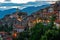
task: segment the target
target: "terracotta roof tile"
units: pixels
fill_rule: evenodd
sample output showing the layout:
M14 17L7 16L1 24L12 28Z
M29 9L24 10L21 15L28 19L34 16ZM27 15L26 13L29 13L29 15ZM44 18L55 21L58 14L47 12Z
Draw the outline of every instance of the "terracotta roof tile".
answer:
M0 34L5 34L6 33L7 35L7 32L0 32Z
M54 21L57 23L60 24L60 20L58 19Z
M24 29L26 27L16 24L14 26L19 29Z

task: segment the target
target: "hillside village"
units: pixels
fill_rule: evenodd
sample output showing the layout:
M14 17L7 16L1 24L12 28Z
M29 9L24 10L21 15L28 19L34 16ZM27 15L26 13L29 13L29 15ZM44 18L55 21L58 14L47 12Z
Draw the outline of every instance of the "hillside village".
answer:
M28 14L24 12L19 12L19 9L17 8L16 12L15 12L12 14L5 15L5 17L1 19L0 20L0 25L3 25L5 28L5 25L9 27L12 25L13 29L14 30L10 32L12 33L15 32L20 33L18 32L22 32L27 28L31 29L36 23L43 22L45 26L46 25L50 22L50 17L54 15L55 17L56 15L56 20L54 21L57 27L59 27L60 25L60 2L56 2L55 4L51 4L51 5L45 8L41 9L36 12L35 12L28 16ZM1 35L1 33L5 34L4 31L2 32L0 32Z

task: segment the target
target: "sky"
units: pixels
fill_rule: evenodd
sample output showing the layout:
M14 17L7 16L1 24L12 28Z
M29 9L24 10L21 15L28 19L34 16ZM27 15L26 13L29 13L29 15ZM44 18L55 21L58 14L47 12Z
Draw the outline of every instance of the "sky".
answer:
M0 2L3 3L21 3L19 4L24 3L30 2L41 1L58 1L56 0L1 0Z
M14 8L18 8L22 9L27 7L30 6L40 6L42 4L50 3L51 4L56 2L50 2L53 1L58 1L56 0L0 0L0 10L4 10ZM47 1L49 1L45 3L43 2L41 4L41 1ZM32 4L28 2L33 2L33 4ZM24 4L24 7L23 5L21 6L19 5ZM1 6L4 5L6 6ZM14 6L15 4L16 6ZM37 1L38 1L38 2L37 3ZM3 3L4 3L4 4L3 5ZM5 5L5 3L6 3L6 4ZM14 4L11 4L12 3ZM26 5L25 6L25 4L26 4ZM9 5L10 5L10 6L9 7ZM17 5L18 5L19 6L17 6ZM8 7L7 8L7 6L8 6Z
M53 1L58 1L56 0L0 0L0 11L2 11L14 8L19 8L21 10L25 8L33 6L36 7L44 5L47 5L48 3L48 5L51 4L56 3L54 2L50 2ZM42 1L49 1L47 2L40 2ZM2 15L3 14L0 14L0 19Z

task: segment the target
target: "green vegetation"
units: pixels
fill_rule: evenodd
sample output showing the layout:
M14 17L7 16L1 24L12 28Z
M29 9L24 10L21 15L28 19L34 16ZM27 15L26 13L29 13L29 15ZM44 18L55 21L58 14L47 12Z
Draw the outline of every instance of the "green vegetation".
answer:
M59 29L57 29L57 26L54 24L54 22L56 18L56 16L53 15L51 16L50 21L47 25L44 25L43 21L42 23L38 23L33 27L30 30L26 30L29 31L29 33L26 32L25 33L24 32L20 34L20 40L24 39L23 40L60 40L60 28ZM29 36L29 38L25 39L24 38L26 38L27 35ZM23 34L21 35L21 34ZM29 35L28 34L29 34Z
M38 23L33 27L30 29L29 29L28 25L27 28L25 29L26 30L20 33L18 33L17 37L12 40L60 40L60 27L58 30L57 27L54 23L54 22L56 18L56 16L52 15L50 19L50 22L46 24L48 25L44 25L44 23L43 22L39 23ZM6 26L0 26L0 31L3 31L8 32L12 31L13 27L12 29L12 24L9 28L7 24L4 25Z
M11 23L11 26L8 26L6 23L3 27L3 25L0 25L0 31L4 31L9 33L9 32L13 30L13 27Z

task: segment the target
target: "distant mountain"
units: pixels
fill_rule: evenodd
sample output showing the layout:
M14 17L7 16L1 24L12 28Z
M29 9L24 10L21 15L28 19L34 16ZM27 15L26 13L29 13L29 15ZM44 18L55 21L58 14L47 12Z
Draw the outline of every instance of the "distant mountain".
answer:
M15 11L16 13L16 8L11 9L2 11L0 11L0 18L3 18L5 15L14 13Z
M19 4L15 3L0 3L1 5L0 6L0 10L3 10L1 11L13 8L17 8L22 9L27 7L36 6L48 5L50 4L47 2L42 2L44 1L40 2L42 1L38 1L34 2L31 2Z
M49 3L42 1L43 2L39 1L35 1L37 2L31 2L19 4L15 3L0 3L1 5L0 6L25 6L28 5L26 6L30 5L37 6L38 5L42 5L49 4Z
M43 9L50 6L51 5L45 5L41 6L36 6L38 7L32 6L28 7L21 10L18 10L22 12L27 12L28 14L29 15L30 15L34 12L39 11L37 10ZM5 10L0 12L0 18L3 18L5 15L10 14L14 14L12 13L16 12L17 9L15 8L11 8L13 9Z
M1 9L0 12L2 12Z
M29 15L34 12L39 11L37 10L43 9L50 6L51 5L43 5L41 6L36 6L38 7L33 6L25 8L22 10L20 11L25 12L29 13L27 14Z

